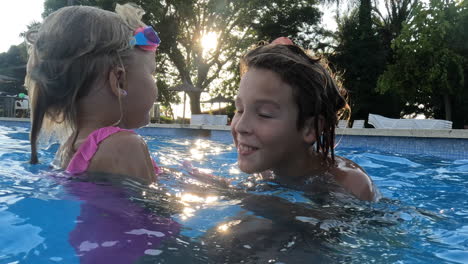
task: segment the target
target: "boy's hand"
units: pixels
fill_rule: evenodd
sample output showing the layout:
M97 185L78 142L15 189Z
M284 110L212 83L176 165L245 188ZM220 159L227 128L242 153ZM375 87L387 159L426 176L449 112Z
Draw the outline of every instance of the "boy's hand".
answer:
M182 163L182 167L192 176L198 180L205 183L216 185L223 188L229 188L230 184L230 182L226 179L213 175L213 174L201 171L197 168L195 168L189 160L184 160Z

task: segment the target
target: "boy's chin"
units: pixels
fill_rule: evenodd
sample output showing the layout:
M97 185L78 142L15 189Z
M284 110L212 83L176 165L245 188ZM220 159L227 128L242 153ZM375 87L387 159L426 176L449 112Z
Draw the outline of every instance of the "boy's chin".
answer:
M254 166L251 166L244 164L239 163L239 169L243 172L248 174L259 173L263 171L263 170L260 169Z

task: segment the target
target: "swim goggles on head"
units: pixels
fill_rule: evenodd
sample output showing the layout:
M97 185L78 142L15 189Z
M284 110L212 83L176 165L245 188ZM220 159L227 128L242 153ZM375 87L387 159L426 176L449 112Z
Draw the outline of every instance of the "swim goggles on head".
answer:
M148 51L156 51L156 50L159 45L161 41L157 33L151 26L146 26L148 27L141 27L136 29L133 37L130 42L131 45L133 45L137 46L142 49Z

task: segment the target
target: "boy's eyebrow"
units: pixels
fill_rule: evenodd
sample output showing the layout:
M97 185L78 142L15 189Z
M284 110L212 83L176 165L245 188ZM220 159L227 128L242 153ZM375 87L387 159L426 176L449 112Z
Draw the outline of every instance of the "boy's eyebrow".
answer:
M274 101L266 99L259 99L261 100L256 100L255 103L257 105L261 105L268 104L273 106L279 109L281 108L280 104Z
M254 102L255 105L263 105L268 104L274 106L274 107L279 109L281 108L280 104L274 101L266 99L259 99ZM239 104L243 101L238 97L236 97L235 102L235 104Z

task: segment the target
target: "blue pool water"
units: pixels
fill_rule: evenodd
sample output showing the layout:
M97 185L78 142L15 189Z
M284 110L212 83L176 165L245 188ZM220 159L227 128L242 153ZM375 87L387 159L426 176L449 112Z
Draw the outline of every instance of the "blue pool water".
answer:
M178 131L178 136L173 136L175 130L158 130L144 129L140 131L147 141L152 154L161 165L174 169L175 173L162 176L157 184L147 187L131 181L110 182L99 179L99 175L90 175L93 180L71 179L66 175L48 167L57 148L56 144L45 145L40 154L41 165L28 165L29 149L27 123L2 122L0 126L0 263L255 263L468 263L468 160L444 160L427 156L404 156L361 149L338 149L338 154L358 162L371 176L385 198L376 203L367 203L341 197L306 194L267 182L256 182L236 169L236 154L228 133L218 132L206 137ZM201 182L187 174L180 165L185 160L191 160L195 166L208 169L214 174L229 178L244 191L228 190Z

